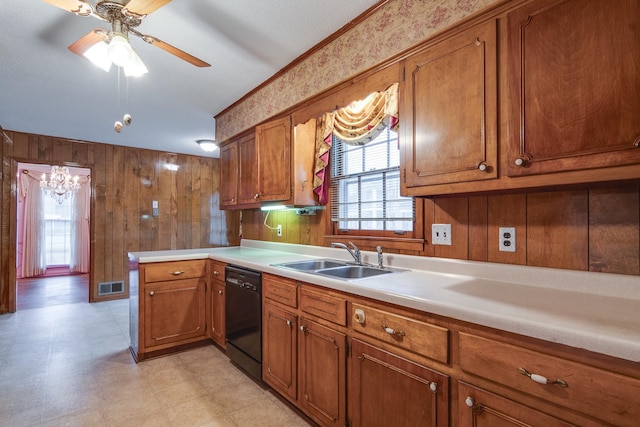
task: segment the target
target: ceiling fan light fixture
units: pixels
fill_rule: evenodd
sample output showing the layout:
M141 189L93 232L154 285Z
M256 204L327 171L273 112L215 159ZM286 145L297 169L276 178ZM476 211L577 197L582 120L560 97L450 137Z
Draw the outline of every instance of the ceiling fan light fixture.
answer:
M119 34L115 34L112 38L108 46L108 53L110 58L112 62L118 66L123 67L131 62L133 53L133 51L129 43L125 37Z
M218 147L214 140L210 139L199 139L201 140L197 140L197 142L204 151L211 152L215 151Z
M100 41L92 46L82 54L88 59L95 65L107 72L110 70L112 63L108 53L108 45L104 41Z
M132 55L129 62L123 66L125 76L130 77L138 77L148 73L148 70L140 58L133 49L131 51Z

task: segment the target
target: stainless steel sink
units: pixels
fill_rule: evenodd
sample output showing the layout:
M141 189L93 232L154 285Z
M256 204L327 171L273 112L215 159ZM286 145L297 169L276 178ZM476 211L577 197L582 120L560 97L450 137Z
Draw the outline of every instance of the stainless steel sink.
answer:
M302 272L345 280L363 279L369 277L398 272L408 270L390 267L386 267L381 269L371 265L358 265L345 261L329 259L317 259L313 260L296 261L276 264L272 266L285 268Z
M356 279L392 273L394 271L382 269L373 266L353 265L346 265L346 266L330 268L315 271L316 274L324 275L338 278L349 279Z
M299 261L277 264L275 266L282 267L302 271L309 272L336 267L347 266L347 262L340 261L327 259L319 259L315 260Z

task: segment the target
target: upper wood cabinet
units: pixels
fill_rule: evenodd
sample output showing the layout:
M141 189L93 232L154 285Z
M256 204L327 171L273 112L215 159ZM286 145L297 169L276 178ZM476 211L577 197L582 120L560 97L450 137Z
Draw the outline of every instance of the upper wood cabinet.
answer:
M256 127L257 182L257 190L254 196L256 201L263 202L287 200L291 195L291 186L290 182L291 172L291 118L287 116L280 119L263 124Z
M598 0L539 0L520 7L507 15L508 33L508 72L510 122L509 126L508 175L517 176L635 164L640 163L640 28L638 22L640 3L636 0L620 0L609 2Z
M222 147L220 156L221 166L221 190L220 207L240 209L258 207L262 204L274 202L287 205L312 206L317 204L312 188L315 147L316 120L312 119L291 129L291 118L288 116L257 126L255 131L232 141Z
M407 195L424 195L424 186L491 179L497 178L497 101L496 22L492 20L474 27L410 57L404 63L404 93L401 92L401 136L403 180L403 193Z
M222 209L229 208L235 208L239 209L257 207L259 205L254 198L257 192L257 160L255 134L256 133L252 132L231 141L220 148L220 171L221 175L220 184L220 206Z

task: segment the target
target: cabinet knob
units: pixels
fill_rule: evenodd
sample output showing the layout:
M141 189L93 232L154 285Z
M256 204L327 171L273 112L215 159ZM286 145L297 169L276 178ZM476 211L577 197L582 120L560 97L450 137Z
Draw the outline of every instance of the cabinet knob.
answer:
M436 393L438 388L438 386L436 382L430 382L429 387L431 391L431 392Z
M525 163L525 159L521 158L517 158L514 163L515 163L516 166L524 166L526 162Z
M180 275L184 273L184 271L175 271L170 273L175 276L176 276Z
M218 271L214 271L213 273L216 277L217 276L220 274Z
M478 170L484 172L488 171L488 165L484 162L480 162L478 165Z
M258 200L260 196L258 193L256 193L253 198L255 199L253 200Z
M292 322L290 320L286 320L286 323L289 328L293 327L292 326Z
M222 290L218 290L218 294L221 295L223 294L223 291Z
M637 137L633 144L635 148L640 148L640 136L638 136L638 139Z
M302 325L299 327L300 331L305 332L306 332L306 327L303 325Z
M465 399L465 403L469 408L473 408L475 404L474 400L471 396L467 396Z
M154 291L150 291L149 294L150 296L154 296L155 294L155 292Z
M361 324L365 323L365 312L361 309L355 309L353 317L355 322Z

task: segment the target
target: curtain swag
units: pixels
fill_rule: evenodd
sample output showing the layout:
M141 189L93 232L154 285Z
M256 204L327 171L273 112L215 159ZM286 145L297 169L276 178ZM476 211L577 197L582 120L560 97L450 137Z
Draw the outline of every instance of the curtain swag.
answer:
M364 145L376 138L387 125L396 132L399 124L398 111L398 83L394 83L384 91L370 93L365 99L353 102L347 106L324 114L318 119L316 130L316 142L313 189L318 196L319 204L326 204L328 200L329 176L328 166L333 135L349 145Z

